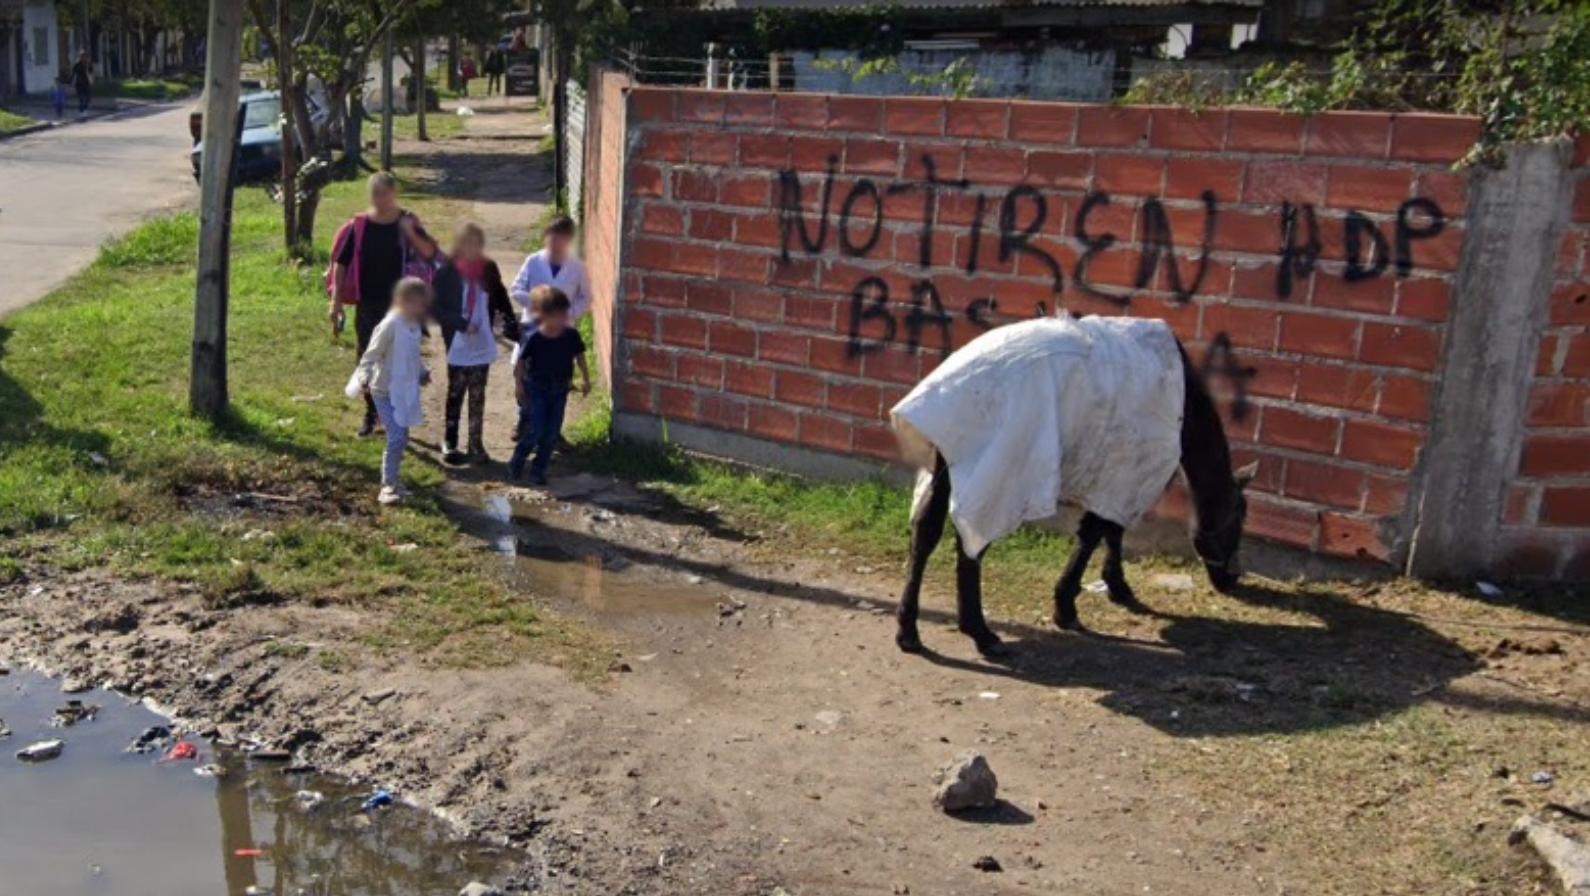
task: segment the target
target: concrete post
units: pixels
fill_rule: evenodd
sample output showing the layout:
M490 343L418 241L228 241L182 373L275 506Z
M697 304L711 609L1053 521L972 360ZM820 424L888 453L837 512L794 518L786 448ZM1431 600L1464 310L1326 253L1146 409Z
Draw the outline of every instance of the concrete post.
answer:
M1555 256L1574 190L1569 168L1572 146L1567 140L1509 146L1503 169L1480 169L1471 180L1468 207L1468 230L1453 287L1453 301L1438 378L1430 435L1424 455L1416 505L1405 512L1409 533L1406 569L1414 575L1461 575L1484 571L1496 560L1495 549L1509 480L1519 463L1528 393L1551 293Z

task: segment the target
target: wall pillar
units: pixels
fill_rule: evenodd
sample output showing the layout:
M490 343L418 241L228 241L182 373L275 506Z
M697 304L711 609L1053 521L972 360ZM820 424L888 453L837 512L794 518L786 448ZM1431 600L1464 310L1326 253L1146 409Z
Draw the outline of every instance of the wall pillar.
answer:
M1488 570L1497 559L1496 551L1508 484L1518 466L1530 386L1552 290L1554 261L1575 188L1569 163L1573 147L1567 140L1516 145L1507 149L1505 168L1482 168L1471 178L1467 233L1454 285L1454 300L1438 375L1430 437L1424 454L1418 504L1407 512L1411 526L1406 568L1411 574L1462 575Z

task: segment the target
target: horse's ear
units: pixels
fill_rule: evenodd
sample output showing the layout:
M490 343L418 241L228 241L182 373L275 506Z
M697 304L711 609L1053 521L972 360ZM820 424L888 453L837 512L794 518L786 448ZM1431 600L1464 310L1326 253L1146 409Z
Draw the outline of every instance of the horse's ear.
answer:
M1256 460L1234 471L1233 475L1236 483L1239 489L1245 489L1256 477L1259 467L1259 462Z

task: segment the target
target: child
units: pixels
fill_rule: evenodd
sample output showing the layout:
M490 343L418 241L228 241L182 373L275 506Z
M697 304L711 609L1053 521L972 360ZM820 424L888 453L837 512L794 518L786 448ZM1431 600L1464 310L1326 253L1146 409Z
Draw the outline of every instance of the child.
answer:
M498 354L493 321L502 318L505 336L516 338L517 322L497 265L484 254L485 238L480 226L467 222L457 228L450 257L436 273L434 316L441 325L447 357L447 388L443 459L447 464L484 463L488 461L482 437L484 404L489 371ZM459 451L459 421L467 394L469 409L468 455Z
M382 486L377 499L383 505L399 504L405 495L400 482L400 467L410 428L423 423L423 412L420 390L430 379L422 363L420 343L423 323L428 313L432 295L430 286L418 277L404 277L394 288L390 310L373 331L368 346L346 388L348 397L357 399L368 391L386 433L386 444L382 469Z
M68 73L64 70L58 73L53 86L52 95L52 102L55 120L61 120L64 116L67 95L66 91L71 78Z
M546 469L561 429L574 367L578 366L582 381L581 394L589 394L590 380L584 356L585 345L577 330L569 325L570 301L564 293L550 286L538 286L531 292L530 303L536 318L536 326L528 331L522 343L515 369L516 390L521 410L518 442L509 465L510 477L517 480L522 475L526 458L534 451L530 477L533 484L546 484Z

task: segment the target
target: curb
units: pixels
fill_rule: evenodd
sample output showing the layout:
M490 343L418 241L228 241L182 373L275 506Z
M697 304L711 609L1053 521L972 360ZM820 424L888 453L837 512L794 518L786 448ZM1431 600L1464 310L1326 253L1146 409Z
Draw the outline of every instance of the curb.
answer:
M0 142L7 140L32 134L45 130L49 130L58 126L57 122L38 122L38 123L0 134Z

